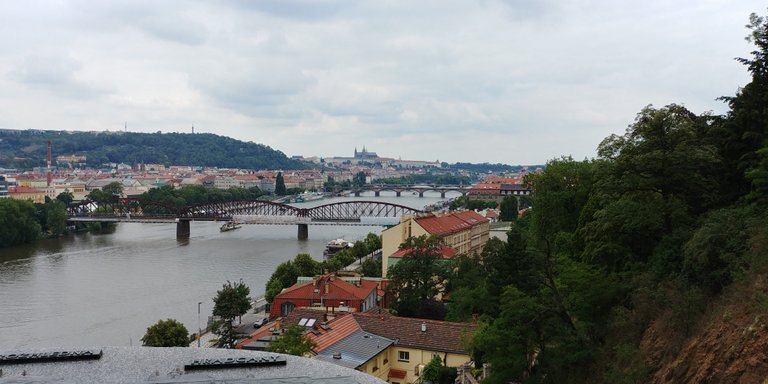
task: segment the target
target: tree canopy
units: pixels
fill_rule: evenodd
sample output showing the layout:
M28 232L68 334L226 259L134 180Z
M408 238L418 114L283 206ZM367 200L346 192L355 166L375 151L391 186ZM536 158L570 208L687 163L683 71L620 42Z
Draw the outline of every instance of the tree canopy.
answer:
M213 315L218 316L221 320L214 328L214 333L219 334L218 346L232 346L236 338L233 327L233 323L236 318L246 313L252 307L249 299L250 289L241 281L234 283L228 281L223 285L221 290L217 291L217 295L213 299L214 302Z
M143 346L156 347L185 347L189 346L190 340L188 331L183 324L174 319L169 319L165 320L160 320L153 325L147 328L145 335L141 339Z
M10 167L27 168L44 165L46 156L46 141L51 140L54 146L54 154L75 154L87 156L87 166L100 167L106 163L122 163L131 165L150 164L206 166L225 168L269 169L302 169L307 168L304 163L289 158L283 153L262 144L242 141L212 134L108 132L73 132L30 130L6 130L0 132L0 167Z
M441 319L445 316L445 311L441 302L436 299L445 292L445 285L449 272L449 264L442 259L441 249L443 245L442 240L436 236L409 237L405 242L400 245L400 249L409 251L399 262L389 268L387 276L390 280L387 288L392 297L390 308L400 316L426 318Z

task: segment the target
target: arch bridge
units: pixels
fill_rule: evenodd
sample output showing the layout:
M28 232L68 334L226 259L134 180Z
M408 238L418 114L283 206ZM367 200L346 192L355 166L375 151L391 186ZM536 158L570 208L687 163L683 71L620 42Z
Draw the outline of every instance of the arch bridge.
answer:
M359 197L362 192L369 191L374 191L375 196L378 197L382 191L386 191L395 192L396 196L400 197L403 192L411 192L418 193L419 197L424 197L424 192L431 191L438 192L441 194L441 198L445 198L447 192L459 192L463 196L470 192L471 186L457 185L436 185L420 184L416 185L398 184L389 185L385 184L378 185L372 184L350 188L355 197Z
M423 213L423 211L401 205L375 201L355 201L331 203L310 208L301 208L285 204L262 200L244 200L215 202L186 206L130 198L112 202L101 202L85 201L68 207L68 221L73 222L175 222L177 226L177 238L188 238L190 234L190 221L235 221L248 224L271 224L298 225L298 239L308 239L308 225L384 225L383 220L399 219L402 215L413 215Z

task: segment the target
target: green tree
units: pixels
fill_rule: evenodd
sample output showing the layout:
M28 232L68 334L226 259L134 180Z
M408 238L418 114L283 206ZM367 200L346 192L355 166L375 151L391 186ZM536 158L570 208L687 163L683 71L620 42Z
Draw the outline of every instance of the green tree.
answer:
M0 199L0 248L30 243L40 238L41 232L41 225L35 220L36 212L34 204L29 201L23 201L11 199Z
M287 191L283 176L281 172L278 172L278 173L275 179L275 194L279 196L285 196L287 193Z
M365 185L367 176L365 172L359 171L361 172L357 172L353 178L352 184L357 187L361 187Z
M266 284L265 291L265 299L271 303L276 295L284 289L296 284L298 276L315 276L321 273L322 269L320 263L312 259L309 254L298 254L295 259L279 264Z
M188 347L190 342L188 330L183 324L174 319L168 319L166 320L160 320L153 325L147 328L145 335L141 339L143 346L156 347Z
M361 266L361 275L368 277L381 277L382 273L382 261L379 259L367 258L369 259L364 260Z
M367 249L367 253L371 253L382 248L382 240L380 236L375 233L368 233L364 241Z
M409 251L398 263L389 268L388 275L390 282L387 288L392 296L391 307L398 315L403 316L425 318L442 319L445 314L445 308L437 299L438 295L445 293L445 283L449 275L449 266L442 258L441 250L443 246L441 239L435 236L410 237L399 247Z
M752 76L751 81L737 92L736 96L720 98L728 103L730 110L723 124L711 132L726 164L722 175L726 192L730 192L730 202L751 192L751 199L766 194L765 182L758 182L767 176L765 158L768 154L760 149L768 146L768 111L765 107L768 103L768 18L752 13L747 26L751 33L746 38L757 47L751 53L751 58L736 58L739 62L745 65Z
M709 126L709 116L697 116L681 106L673 104L659 109L646 107L639 114L624 136L610 136L599 145L598 153L602 159L598 183L586 210L582 212L579 235L585 246L585 259L605 266L613 270L622 270L637 263L652 262L659 273L666 274L680 271L680 247L690 235L691 228L697 215L712 207L719 199L716 192L718 180L716 170L720 168L721 161L715 146L702 144L702 138ZM541 209L535 200L534 214Z
M65 191L56 196L56 200L60 201L66 205L64 206L69 206L74 200L74 195L71 191L66 190Z
M311 352L316 345L313 341L304 335L305 329L306 328L293 324L291 326L285 327L279 339L273 341L267 346L266 351L287 354L298 356L303 356Z
M441 369L443 367L441 358L436 355L425 365L421 379L423 382L427 382L437 384Z
M48 231L51 236L59 236L66 231L66 224L67 216L65 204L58 200L52 200L45 203L44 208L46 215L46 226Z
M518 202L517 198L506 196L500 204L500 221L512 221L517 218L518 210Z
M214 332L219 336L218 343L218 347L232 346L236 338L233 326L235 318L244 315L251 307L249 298L250 290L241 280L234 284L229 281L218 291L216 297L213 298L214 303L213 314L221 319L214 327Z

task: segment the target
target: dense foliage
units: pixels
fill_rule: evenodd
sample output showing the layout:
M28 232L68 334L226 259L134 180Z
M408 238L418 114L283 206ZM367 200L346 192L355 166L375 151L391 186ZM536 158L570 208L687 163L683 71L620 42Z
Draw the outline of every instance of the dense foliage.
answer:
M190 342L188 330L183 324L174 319L168 319L166 320L160 320L152 326L148 327L145 334L141 339L143 346L156 347L188 347Z
M677 104L642 109L624 135L612 135L600 143L596 160L575 161L568 156L550 161L543 173L527 175L525 181L533 191L533 209L512 224L506 244L491 239L480 256L455 258L448 285L451 300L447 316L451 320L479 319L479 329L467 345L476 362L490 362L493 368L489 383L647 382L656 362L641 353L640 343L644 330L656 319L662 319L672 339L685 339L708 303L762 262L764 249L751 245L768 235L768 55L768 20L753 15L750 19L751 39L758 48L749 59L741 59L752 75L752 81L733 97L725 98L732 110L725 116L697 115Z
M470 163L463 163L460 162L450 165L444 163L443 166L450 169L466 171L476 173L518 173L527 169L535 169L543 166L541 165L533 165L529 166L517 165L510 165L498 163L494 164L488 163L480 163L476 164Z
M457 210L462 208L472 210L496 209L500 205L496 202L492 201L474 200L465 195L456 198L451 201L449 208L451 210Z
M436 236L409 237L399 248L409 251L401 260L389 268L387 276L390 280L386 290L391 297L390 309L400 316L437 319L441 319L446 315L442 303L436 299L445 292L445 282L449 274L449 265L443 260L441 250L443 244L440 238Z
M54 155L87 155L87 166L99 167L106 163L183 165L196 166L210 166L227 168L268 169L301 169L306 167L299 161L290 159L282 153L262 144L241 141L212 134L104 132L81 132L22 130L0 130L0 167L30 168L36 166L44 166L47 153L47 141L52 140Z
M36 219L36 212L34 204L29 201L24 201L9 199L0 199L0 248L29 243L38 239L41 235L41 225Z

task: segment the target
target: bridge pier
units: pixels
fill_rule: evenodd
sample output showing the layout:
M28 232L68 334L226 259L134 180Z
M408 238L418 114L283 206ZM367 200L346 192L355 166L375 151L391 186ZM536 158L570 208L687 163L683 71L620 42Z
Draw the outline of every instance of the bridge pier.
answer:
M308 239L308 224L298 224L298 240L304 240Z
M445 198L446 193L444 191L442 192L441 193L441 198Z
M400 197L401 196L401 192L400 191L396 191L396 197Z
M360 192L361 191L357 190L355 191L354 192L354 196L356 197L360 197Z
M177 223L176 234L177 239L188 239L190 236L190 220L178 219Z
M379 197L380 195L380 191L375 191L375 197Z
M419 195L420 199L422 197L424 197L424 191L419 191Z

